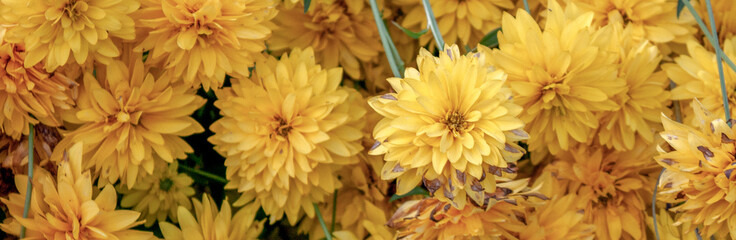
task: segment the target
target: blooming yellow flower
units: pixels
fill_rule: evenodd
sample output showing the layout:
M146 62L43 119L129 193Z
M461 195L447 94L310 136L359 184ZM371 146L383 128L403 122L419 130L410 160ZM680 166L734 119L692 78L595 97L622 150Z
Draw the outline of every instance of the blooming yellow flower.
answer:
M183 77L185 82L194 86L201 84L207 91L211 87L218 88L224 83L226 73L240 77L249 76L248 67L252 67L256 56L265 49L264 40L270 36L272 27L270 21L276 14L274 0L249 0L231 1L209 0L141 0L142 6L137 16L137 23L143 28L149 30L137 49L150 50L149 57L151 62L159 62L174 75Z
M194 151L181 137L204 131L199 123L189 116L206 101L198 96L186 85L172 83L172 79L165 72L159 76L152 74L150 69L144 66L140 57L130 59L129 65L118 60L96 71L96 77L91 73L85 73L75 112L67 120L80 126L67 134L57 147L52 156L52 161L58 161L62 158L64 150L76 142L83 142L85 158L84 168L94 167L94 171L100 174L99 181L114 183L119 179L129 187L133 187L140 172L153 173L155 162L162 160L168 162L186 157L185 153Z
M696 235L695 231L689 231L687 234L685 230L682 226L675 226L675 222L669 212L664 209L659 209L657 216L657 229L659 232L659 239L664 240L694 240L698 239ZM654 224L653 220L651 216L647 216L647 218L645 222L650 230L650 231L654 232Z
M279 27L268 41L269 49L278 52L285 52L291 49L312 47L316 55L317 62L326 68L341 66L349 77L356 79L362 79L360 62L376 62L379 52L383 50L375 23L370 8L364 6L363 1L337 0L331 3L321 1L312 3L308 12L304 13L301 4L293 8L281 7L278 15L274 20Z
M182 205L177 208L178 216L179 228L168 222L158 222L165 240L246 240L257 239L263 228L264 221L254 221L255 215L258 208L254 205L245 206L233 214L229 203L226 198L223 202L219 211L214 201L210 199L207 194L204 194L201 202L196 199L192 199L196 215L194 215Z
M43 69L43 64L32 65L24 68L24 61L29 54L23 44L14 44L3 41L4 30L0 27L0 106L4 106L0 112L0 134L8 135L18 141L22 135L29 135L29 123L35 124L42 123L46 125L55 127L61 125L61 112L71 109L74 104L70 89L77 85L73 80L68 78L63 73L49 74Z
M129 40L135 39L134 21L129 15L140 7L140 3L135 0L131 1L67 0L9 0L0 2L0 15L0 25L10 26L4 40L14 43L24 43L27 54L24 63L25 68L31 68L45 59L45 69L50 72L67 63L71 54L78 65L93 59L108 64L112 58L120 55L120 51L113 42L114 38Z
M215 104L224 116L209 127L216 134L208 139L219 153L226 157L227 177L230 182L224 187L237 190L243 194L234 205L238 206L255 200L254 204L262 206L273 222L282 218L285 212L292 226L296 223L303 209L310 218L314 216L313 203L323 202L341 184L335 173L343 166L358 162L357 154L364 148L361 144L362 130L365 123L362 119L366 112L360 94L351 88L339 87L343 71L339 68L324 69L315 63L314 52L310 47L304 50L295 49L289 54L285 54L278 60L272 56L265 57L257 61L255 69L250 79L234 80L232 88L225 88L217 94L219 99Z
M549 201L545 204L534 208L532 212L526 214L525 222L526 224L524 230L519 233L519 239L526 240L552 240L575 239L594 239L595 226L584 222L585 206L585 202L575 194L569 194Z
M115 210L117 202L117 195L112 185L106 185L93 200L93 189L91 175L89 171L82 172L82 164L83 146L79 142L68 150L68 159L60 163L56 179L43 169L37 167L34 173L32 198L28 218L22 218L26 193L27 175L17 175L15 181L19 193L10 194L8 199L0 199L8 207L13 220L0 225L0 229L15 236L20 235L20 225L27 227L26 239L118 239L122 240L147 239L155 239L152 233L133 230L129 229L144 222L135 222L141 213L127 210Z
M468 206L461 209L454 208L452 204L440 201L435 198L427 198L420 200L408 201L401 206L388 221L387 226L398 229L397 237L401 239L471 239L475 238L488 239L517 239L519 232L525 231L524 216L525 208L530 205L525 195L534 193L527 190L528 179L523 179L498 184L497 192L486 197L490 207L486 210Z
M632 33L631 38L638 41L646 39L656 44L672 42L683 43L689 39L693 39L694 35L697 31L694 18L689 13L687 9L683 9L678 18L676 12L677 0L572 0L571 2L579 5L583 9L595 12L594 21L594 25L599 26L604 26L611 23L623 23L628 28L632 28Z
M631 151L621 152L605 149L601 147L579 145L557 156L557 160L545 168L554 177L543 184L550 185L557 185L561 187L557 193L543 193L560 197L566 194L576 194L578 199L586 204L584 208L584 222L594 224L596 228L595 234L597 239L617 239L626 238L641 239L645 237L645 202L640 192L652 186L644 173L655 165L650 160L655 153L653 145L639 145Z
M522 156L525 151L514 142L524 139L528 136L522 129L524 125L517 117L523 109L511 101L511 90L503 86L506 75L501 71L489 70L479 58L480 54L464 56L460 54L457 45L446 46L446 50L437 57L432 56L427 50L423 50L418 58L418 69L407 68L404 78L388 78L389 83L396 92L374 97L369 100L371 107L384 117L376 126L373 133L377 142L370 154L384 154L385 163L381 175L384 180L397 179L397 194L405 194L422 181L432 195L451 202L462 209L468 196L477 206L484 206L484 195L495 191L492 169L509 167L508 162L514 162Z
M654 158L665 170L660 181L658 199L668 203L683 203L669 210L682 213L677 218L675 225L682 225L685 233L689 233L698 226L703 239L713 235L720 238L724 238L730 233L732 238L736 229L736 210L732 207L736 205L736 177L733 171L736 166L735 160L736 148L735 143L736 133L719 115L707 112L707 107L702 105L696 100L691 103L695 117L695 127L679 124L662 115L662 122L665 130L660 134L671 148L659 147L660 154Z
M659 115L663 112L669 115L670 109L667 107L670 95L668 90L669 80L664 71L658 70L659 64L662 58L657 47L646 41L636 41L632 36L632 28L623 29L619 23L612 23L613 27L606 29L614 31L609 51L617 53L618 79L626 83L626 90L615 95L611 98L620 106L619 110L603 112L599 114L601 124L598 130L598 141L601 145L621 151L630 150L634 148L635 143L640 142L645 145L653 142L655 132L661 130Z
M719 117L725 116L721 92L719 74L716 61L715 53L706 49L695 40L687 42L687 48L690 55L681 55L675 58L675 63L666 63L661 66L666 73L668 77L678 85L672 91L672 100L688 100L697 98L702 103L706 110L715 114ZM736 72L724 68L724 80L725 80L729 105L731 109L736 109L736 92L727 89L736 89ZM723 49L723 53L731 59L736 58L736 36L726 40L722 45ZM731 118L736 117L736 111L731 111ZM691 115L687 119L693 119ZM687 123L692 121L686 120Z
M527 124L526 132L534 133L529 140L529 148L532 152L549 150L553 155L577 142L586 142L594 136L593 132L599 125L595 112L619 109L612 97L625 89L624 82L617 79L613 55L601 49L607 42L611 35L601 30L596 31L591 25L593 12L576 13L580 10L573 4L569 4L564 10L556 1L552 0L548 3L549 9L545 27L542 31L532 17L522 9L517 10L516 18L504 12L502 31L498 35L500 49L494 49L491 55L498 68L507 73L509 85L514 92L514 101L525 109L519 117Z
M162 162L158 162L161 166L157 166L152 175L139 175L139 179L132 188L125 187L121 187L119 192L124 195L119 206L126 208L130 208L141 213L141 218L146 220L145 226L150 227L157 221L162 222L169 218L176 222L177 218L177 210L180 205L187 210L191 210L191 206L189 198L195 194L195 190L191 186L194 180L185 174L177 172L178 162L173 162L167 166Z
M439 28L444 40L448 44L456 44L461 46L465 45L474 46L489 32L494 29L500 27L501 23L502 12L514 8L514 3L510 0L429 0L431 6ZM427 18L422 0L397 0L394 4L402 5L406 12L406 16L401 23L403 27L418 31L427 28ZM427 45L434 46L433 38L431 33L427 33L419 38L420 45Z

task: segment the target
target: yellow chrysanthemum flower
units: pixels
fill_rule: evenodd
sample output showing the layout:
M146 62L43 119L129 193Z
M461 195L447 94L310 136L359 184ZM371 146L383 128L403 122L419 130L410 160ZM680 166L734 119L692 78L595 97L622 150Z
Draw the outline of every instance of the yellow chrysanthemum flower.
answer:
M29 123L36 124L40 122L46 125L55 127L61 125L61 112L71 109L74 104L70 89L78 84L61 73L50 74L45 71L42 64L31 65L27 68L23 66L28 54L23 44L14 44L2 41L4 30L0 27L0 106L4 106L0 112L0 134L8 135L18 141L22 135L29 135Z
M218 88L223 84L226 74L242 77L249 76L248 67L252 67L256 56L265 49L264 41L270 36L272 25L270 21L276 14L274 0L249 0L231 1L209 0L141 0L142 7L137 16L138 24L143 28L150 30L136 49L150 50L148 61L159 62L175 76L180 76L190 85L197 86L201 83L206 91L211 87Z
M524 230L519 233L519 239L526 240L555 240L578 239L594 239L595 226L584 222L585 204L576 194L570 194L559 198L552 199L545 204L534 208L532 212L526 214L525 222L526 224Z
M193 179L185 174L177 172L178 165L177 161L167 165L162 162L157 162L161 166L157 166L152 175L139 175L139 179L132 188L121 186L118 191L124 195L119 206L126 208L130 208L142 214L141 218L146 220L145 226L150 227L157 221L162 222L169 218L176 222L177 216L177 210L180 205L187 210L191 210L191 206L189 198L195 194L195 190L191 186Z
M233 82L233 87L224 89L218 93L219 100L215 102L223 117L210 126L215 135L209 138L218 152L226 158L228 184L226 188L238 190L242 195L235 206L255 200L254 204L262 206L273 222L282 218L285 212L291 225L298 221L302 208L310 218L314 216L313 203L323 202L328 195L342 185L334 173L343 166L358 162L357 154L364 148L361 144L362 130L365 123L362 119L366 112L360 94L351 88L339 87L343 71L339 68L324 69L316 64L313 49L294 49L290 54L285 54L278 60L272 56L265 57L257 61L255 69L251 78Z
M475 205L484 206L484 195L495 192L493 168L505 168L520 158L525 151L514 142L524 139L528 136L522 129L524 125L517 117L523 109L511 101L511 90L503 86L506 76L503 72L487 68L479 54L464 56L460 54L457 45L446 46L446 51L435 57L423 49L418 58L418 69L407 68L404 78L388 78L389 83L396 92L374 97L369 100L371 107L384 117L376 126L373 133L377 142L370 154L385 154L385 164L381 173L383 180L397 179L397 194L405 194L422 181L431 194L443 200L453 202L457 208L463 208L467 198L472 199Z
M681 55L675 58L675 63L666 63L661 66L669 78L676 83L677 87L672 90L672 100L688 100L697 98L702 103L706 110L720 117L725 116L721 92L719 74L717 66L715 53L706 49L695 40L687 42L687 48L690 55ZM729 70L724 63L724 76L731 113L732 118L736 117L736 100L736 93L728 89L736 89L736 72ZM723 53L731 59L736 59L736 36L725 41L722 45L723 49ZM685 122L691 122L692 116L688 115Z
M736 2L727 0L710 0L716 25L717 32L721 43L726 39L730 38L736 34ZM697 11L708 27L710 27L710 21L705 0L699 0L698 4L694 4ZM703 38L705 43L710 47L710 43L704 36Z
M93 59L108 64L112 58L120 55L120 51L113 42L113 38L128 40L133 40L135 36L134 21L129 15L140 7L139 1L60 0L9 0L0 2L0 25L10 26L4 40L14 43L24 43L27 53L24 63L25 68L31 68L45 59L45 70L50 72L67 63L71 54L78 65Z
M474 46L488 33L492 30L500 27L501 23L502 11L514 9L514 3L510 0L429 0L431 6L439 28L444 40L448 44L456 44L461 46L465 45ZM401 25L406 28L418 31L427 28L427 18L422 0L396 0L394 4L402 6L406 12L406 17L401 21ZM423 46L430 44L431 48L435 46L431 32L423 35L419 39L420 45Z
M370 8L364 6L363 1L347 0L337 0L330 3L321 1L312 3L308 12L304 13L301 3L293 8L281 7L278 15L274 20L279 27L268 41L269 49L278 52L285 52L291 49L312 47L316 55L317 62L326 68L341 66L349 77L356 79L362 79L360 62L376 62L379 52L383 50L378 32Z
M603 26L613 23L622 23L628 28L632 28L632 33L630 37L638 41L646 39L656 44L672 42L683 43L692 38L697 31L694 18L689 13L687 9L683 9L678 18L676 12L677 0L629 0L625 1L619 0L572 0L571 2L579 5L583 9L595 12L594 21L594 25L599 26Z
M121 61L115 61L103 68L96 70L96 77L90 72L84 74L83 86L79 93L76 112L66 120L81 126L65 135L52 156L52 161L58 161L62 158L64 150L76 142L84 142L85 168L94 167L94 171L100 174L99 181L114 183L119 179L129 187L133 187L140 172L153 173L156 159L161 159L167 162L186 158L186 153L194 151L181 137L205 130L190 115L197 109L204 104L205 100L195 94L188 86L181 84L174 84L165 72L159 76L152 74L151 69L144 67L141 57L133 58L127 66Z
M525 208L532 204L526 200L528 196L537 194L527 190L528 179L523 179L498 184L497 192L487 197L490 207L486 210L468 206L461 209L454 208L452 204L440 201L435 198L428 198L421 200L408 201L401 206L388 221L387 226L398 229L397 238L402 239L470 239L478 238L485 239L517 239L519 232L525 230L524 217Z
M526 131L534 133L529 140L530 151L548 151L554 154L567 149L576 142L586 142L594 136L592 133L599 125L595 112L619 109L611 97L625 90L624 82L617 79L613 55L601 49L607 42L611 35L591 27L593 12L578 14L579 10L574 4L570 4L564 9L554 0L550 0L548 15L545 27L541 30L533 18L522 9L517 10L516 18L504 12L502 32L498 34L500 49L494 49L491 55L498 68L507 72L509 85L514 92L514 101L522 106L525 110L519 117L527 124Z
M682 225L686 234L699 227L701 235L704 239L714 235L720 238L725 238L729 233L733 239L736 227L736 193L736 174L732 174L736 166L736 160L734 156L736 152L736 132L717 114L707 112L707 107L702 105L696 100L691 103L696 121L695 128L675 122L662 115L662 122L665 130L661 134L662 138L669 143L670 149L659 147L660 154L654 158L665 170L659 184L658 199L668 203L680 203L669 211L681 212L675 225Z
M649 159L656 154L652 145L639 145L633 150L625 152L619 152L591 146L579 145L567 152L558 155L557 160L547 166L545 170L551 173L550 181L545 181L544 185L557 185L558 191L554 193L541 192L554 196L562 196L566 194L575 194L584 202L585 222L596 226L596 239L618 239L625 238L642 239L646 236L644 220L646 216L644 212L646 205L640 191L647 189L652 186L643 172L655 166Z
M698 239L696 235L695 231L691 231L687 234L681 225L675 227L675 222L670 214L664 209L659 209L657 216L657 229L659 232L659 239L664 240L694 240ZM651 216L647 216L646 223L650 231L654 232L654 222Z
M152 233L133 230L129 229L144 222L135 222L141 213L127 210L115 210L117 202L117 196L113 186L107 184L93 200L93 190L91 175L89 171L82 172L82 163L83 147L80 142L69 149L68 158L60 163L56 179L43 169L35 168L31 201L28 218L22 218L25 203L27 176L23 175L17 175L15 181L19 194L10 194L8 199L0 199L8 208L14 220L0 225L0 229L15 236L19 235L21 225L26 227L26 239L118 239L122 240L149 239L155 239Z
M621 151L633 149L636 143L642 140L641 144L651 144L654 139L654 133L662 129L659 119L660 113L670 114L671 110L667 107L670 95L668 90L669 81L664 71L658 70L659 64L662 58L657 47L646 41L638 41L632 38L631 28L622 29L621 24L613 23L613 28L606 29L614 31L613 36L609 50L617 54L618 75L619 81L624 81L626 85L626 90L613 96L612 99L621 106L618 110L599 113L601 125L598 129L598 141L601 145Z
M234 214L232 214L230 204L226 198L223 202L219 211L214 201L210 199L207 194L203 194L201 203L198 199L192 199L195 211L196 217L182 205L177 208L178 216L179 228L168 222L158 222L165 240L246 240L257 239L263 228L264 221L256 221L254 220L258 207L253 205L243 207Z

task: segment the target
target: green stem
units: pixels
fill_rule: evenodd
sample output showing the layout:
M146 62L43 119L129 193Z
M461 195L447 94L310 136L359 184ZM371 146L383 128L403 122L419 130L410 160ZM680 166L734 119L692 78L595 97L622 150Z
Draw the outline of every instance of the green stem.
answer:
M376 0L370 0L370 5L379 34L385 53L392 71L395 77L402 77L403 67L403 63L397 53L396 48L386 28L380 13L377 6Z
M330 233L331 235L334 231L336 222L336 220L337 202L338 190L336 189L333 194L333 198L332 217L332 221L331 226Z
M530 14L531 14L530 12L529 3L528 5L528 0L523 0L523 3L526 11Z
M717 45L715 39L690 2L686 0L679 0L687 7L689 11L693 16L706 37L713 46ZM721 58L727 63L732 70L736 72L736 64L733 63L727 55L723 54L721 54Z
M716 29L714 16L710 0L706 0L706 5L711 25L711 34L715 43L713 45L716 51L717 59L717 64L719 75L723 105L724 105L725 117L726 122L731 126L730 118L731 114L729 109L730 105L728 100L728 96L726 90L725 78L722 61L723 52L720 46L717 29Z
M27 185L25 203L23 213L23 218L28 218L32 193L33 166L34 139L34 134L35 130L33 124L29 124L30 130L29 128L28 147L28 170ZM20 238L24 238L26 234L26 227L21 225Z
M432 8L429 2L429 0L422 0L423 2L425 12L427 20L427 23L432 33L438 48L441 51L443 51L445 43L442 36L437 23L435 16L434 16Z
M196 169L180 164L178 169L181 169L187 172L196 174L202 176L206 178L223 184L227 184L228 180L220 176L204 171Z
M316 203L313 203L313 206L315 210L318 220L326 236L326 239L328 240L332 240L332 236L330 232L328 230L326 226L325 222L319 209Z
M653 193L651 204L652 210L652 214L654 230L656 239L658 240L660 239L658 231L657 218L656 209L657 211L656 204L656 197L659 183L662 176L665 171L664 167L658 177L656 181L655 187Z

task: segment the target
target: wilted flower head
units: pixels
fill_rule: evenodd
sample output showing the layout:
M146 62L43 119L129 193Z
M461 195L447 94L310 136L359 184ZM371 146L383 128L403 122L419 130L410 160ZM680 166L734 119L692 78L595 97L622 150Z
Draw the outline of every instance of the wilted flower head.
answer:
M61 113L72 108L74 104L70 89L78 84L61 73L50 74L45 71L42 64L37 64L24 67L24 62L29 54L24 44L13 44L3 40L4 30L0 27L0 105L2 109L0 113L0 133L11 137L15 140L19 140L22 135L29 135L29 124L35 124L42 123L46 125L55 127L61 125Z
M326 68L341 66L349 77L356 79L362 79L360 62L372 62L377 60L377 56L382 49L378 32L370 8L364 6L363 1L337 0L332 2L316 1L312 3L307 14L303 10L301 4L289 9L283 5L280 9L281 13L274 19L279 28L274 31L273 37L268 40L269 49L278 52L282 52L297 48L304 49L310 46L314 51L317 62Z
M141 0L142 8L136 15L138 24L149 31L137 49L149 50L150 61L159 62L176 77L182 77L186 83L195 86L202 84L206 91L211 87L218 88L223 84L226 74L242 77L249 76L248 67L252 67L256 56L265 49L264 40L270 36L272 27L270 21L276 14L274 0L240 0L236 1L204 0Z
M117 60L103 68L97 69L96 76L89 72L84 74L84 81L75 111L67 120L81 126L67 133L52 156L52 161L59 161L63 155L63 151L76 142L83 142L85 158L83 166L87 168L94 167L94 171L100 174L99 181L113 183L120 179L129 187L133 187L140 172L153 173L155 161L171 161L186 158L186 153L194 151L181 137L205 130L190 115L206 101L198 96L186 85L173 83L168 74L153 75L148 67L144 67L140 57L132 58L128 64Z
M542 205L531 208L526 214L524 220L526 226L519 234L519 239L524 240L553 240L576 239L594 239L596 226L584 221L586 200L574 194L570 194L550 200Z
M695 117L695 127L684 125L673 121L662 115L662 122L665 130L660 134L669 145L669 149L664 146L657 147L661 154L654 158L665 170L660 181L658 199L667 203L682 203L669 210L682 213L676 219L675 225L682 225L686 234L699 227L700 233L704 238L715 235L720 238L725 238L730 231L731 237L735 236L736 222L734 218L736 211L732 206L736 206L736 174L732 174L736 166L736 140L736 131L715 113L710 113L696 100L691 103Z
M484 196L495 191L493 172L509 166L523 155L524 149L514 143L529 136L522 129L524 125L517 117L523 109L511 101L511 91L504 86L506 73L488 69L479 58L480 54L462 56L456 44L435 57L424 49L418 58L418 69L407 68L404 78L388 78L389 82L396 92L374 97L369 100L371 107L384 117L376 126L373 132L377 142L370 154L384 154L385 163L381 175L384 180L397 178L397 194L405 194L422 181L431 193L446 201L452 202L459 208L463 208L467 197L473 200L475 205L484 206Z
M594 114L599 111L617 110L618 106L611 97L624 90L624 82L617 79L614 61L615 56L601 49L610 37L606 32L592 27L593 12L580 12L574 4L569 4L564 10L555 0L551 0L545 26L542 30L531 16L522 9L517 10L515 19L510 13L504 13L502 31L498 33L499 49L494 49L492 57L497 67L507 73L509 84L514 93L514 101L522 106L524 110L519 117L527 124L526 131L534 134L529 139L529 150L534 152L548 150L553 154L566 150L577 142L586 142L595 135L591 134L599 125L598 119Z
M24 63L25 68L31 68L45 59L45 69L50 72L67 63L71 54L74 58L76 63L81 65L92 59L108 64L113 57L119 56L121 52L114 44L113 38L128 40L133 40L135 36L134 21L129 15L141 6L137 0L124 1L120 0L105 1L93 0L10 0L0 2L0 24L9 26L5 40L14 43L24 43L27 54Z
M255 215L258 208L253 205L243 207L234 214L232 214L230 204L226 198L223 202L219 211L215 202L206 194L203 194L201 203L198 199L192 199L196 215L193 215L191 211L182 206L179 206L177 212L179 227L167 222L158 222L165 240L248 240L257 239L259 234L262 230L264 221L254 221Z
M180 205L187 210L191 210L190 198L196 193L192 187L193 179L186 174L177 172L178 163L165 164L164 162L157 162L160 166L157 167L151 175L145 174L139 175L139 179L131 189L121 185L119 192L124 195L119 206L126 208L130 208L142 214L141 218L146 220L145 226L150 228L156 221L162 222L169 218L175 223L177 220L177 210Z
M314 216L313 203L323 202L326 196L342 185L334 173L345 165L358 162L357 154L364 148L361 144L363 123L362 119L366 112L360 94L352 89L339 86L342 76L342 68L324 68L315 63L314 53L311 48L294 50L289 54L283 54L279 60L271 56L259 59L251 78L232 82L233 86L218 93L219 100L215 104L224 116L210 126L215 135L209 138L218 152L226 158L228 184L225 188L236 189L243 194L235 206L256 200L253 204L261 205L265 212L271 216L271 222L281 219L285 212L292 226L298 220L302 209L310 218Z
M26 191L27 175L17 175L15 181L19 194L10 194L8 199L0 199L9 209L13 220L0 225L2 231L18 236L20 233L20 225L27 227L26 238L33 239L155 239L152 233L129 229L144 222L135 222L141 213L127 210L115 210L117 203L117 194L112 186L108 185L93 199L93 189L91 175L89 171L82 172L83 145L79 143L68 149L68 159L60 163L56 179L43 169L35 168L30 208L28 218L23 218Z

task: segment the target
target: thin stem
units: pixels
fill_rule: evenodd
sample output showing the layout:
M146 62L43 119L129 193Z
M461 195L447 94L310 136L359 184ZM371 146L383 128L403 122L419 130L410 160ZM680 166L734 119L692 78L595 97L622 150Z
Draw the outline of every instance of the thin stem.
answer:
M374 17L374 20L376 24L385 53L392 71L395 77L401 77L403 70L403 63L399 57L395 47L388 31L383 23L381 15L377 6L376 0L370 0L371 9Z
M181 169L187 172L196 174L206 178L223 184L227 184L228 180L220 176L204 171L196 169L180 164L178 169Z
M337 202L338 190L336 189L333 194L333 198L332 217L332 221L330 230L330 234L334 232L336 221Z
M332 236L330 232L328 230L326 226L325 222L319 209L316 203L313 203L313 206L315 210L318 220L326 236L326 239L328 240L332 240Z
M429 2L429 0L423 0L423 3L428 25L429 26L434 38L438 48L440 51L444 51L443 50L445 43L442 36L440 31L435 17L433 13L432 8Z
M731 116L729 108L729 104L725 81L725 77L723 69L722 58L723 52L720 46L717 29L716 29L714 16L710 0L706 0L706 5L710 21L711 29L711 33L713 37L714 44L713 45L716 51L717 59L717 65L718 69L721 88L722 99L726 116L725 120L731 127L730 116Z
M715 40L713 36L690 2L686 0L681 0L679 1L683 2L693 16L706 37L713 46L717 46ZM731 61L727 55L721 53L721 57L734 72L736 72L736 64L735 64Z
M29 124L28 151L28 171L27 184L26 195L23 213L23 218L28 218L32 193L33 166L34 139L34 134L35 130L33 124ZM26 234L26 230L25 226L21 225L20 238L24 238Z
M678 100L673 100L673 108L675 116L675 120L679 123L682 123L682 114L681 110L680 101ZM676 84L672 81L670 81L670 90L674 89L676 86Z
M528 5L528 0L523 0L523 3L526 11L530 14L531 14L530 12L529 3Z

